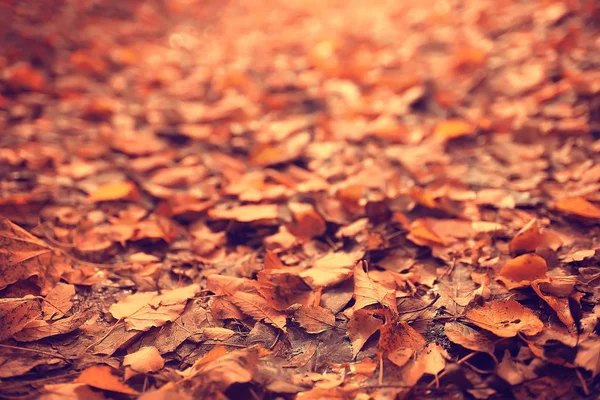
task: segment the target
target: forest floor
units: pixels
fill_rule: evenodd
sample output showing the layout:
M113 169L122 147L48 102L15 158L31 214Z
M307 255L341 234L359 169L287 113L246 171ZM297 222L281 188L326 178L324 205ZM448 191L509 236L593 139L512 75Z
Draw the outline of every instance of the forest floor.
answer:
M183 0L63 1L50 9L45 1L7 1L0 2L0 398L11 399L368 399L441 398L464 399L596 399L600 394L600 25L600 9L593 0L345 1L229 1Z

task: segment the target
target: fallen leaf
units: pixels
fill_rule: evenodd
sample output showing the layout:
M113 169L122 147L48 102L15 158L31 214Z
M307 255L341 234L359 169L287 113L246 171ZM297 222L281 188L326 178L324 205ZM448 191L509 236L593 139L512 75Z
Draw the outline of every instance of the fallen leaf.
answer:
M156 372L162 369L164 365L164 360L156 347L150 346L146 346L133 353L126 355L123 361L123 366L129 366L134 371L142 373Z
M285 333L286 319L285 314L278 311L271 307L266 300L257 294L243 292L237 291L230 296L231 302L237 306L243 312L259 321L264 321L284 331Z
M212 340L219 340L219 341L228 339L234 335L235 335L235 331L226 328L216 327L207 327L202 330L203 335Z
M355 311L354 311L347 325L347 333L350 339L353 351L353 358L355 358L369 338L380 328L383 323L383 320L374 316L372 312L364 309L360 309Z
M456 322L450 322L445 324L444 331L449 340L466 348L472 350L482 352L489 354L496 360L494 353L495 346L492 340L486 335L466 325Z
M140 393L120 381L119 378L111 373L111 367L104 365L96 365L83 370L76 380L77 383L83 383L95 388L121 393L133 395L137 395Z
M517 257L507 262L501 269L496 279L500 281L510 290L512 289L526 287L530 285L533 280L544 278L546 275L547 267L545 259L533 253L528 253Z
M569 299L566 297L559 297L549 293L546 293L542 290L541 285L550 283L551 279L541 279L532 281L531 286L537 295L549 305L557 314L560 321L564 323L569 330L575 329L575 324L569 304ZM572 290L573 286L569 285Z
M319 306L299 306L298 310L294 314L294 318L299 325L306 330L307 333L312 334L316 334L335 328L335 317L333 313L327 309Z
M117 183L109 183L102 186L88 196L88 200L95 203L107 201L126 200L136 200L139 195L136 186L130 182L121 182Z
M466 312L465 316L470 322L501 337L511 337L515 336L520 332L526 335L534 335L540 332L544 329L544 324L530 309L526 308L514 300L495 300L486 303L481 306L475 306L471 308Z
M473 134L475 130L474 126L468 122L458 119L451 119L444 121L440 122L436 127L434 131L434 136L440 139L447 140L455 139L456 138Z
M30 322L35 321L41 316L41 312L40 301L35 298L5 298L0 300L0 325L2 328L0 331L0 343L19 331Z
M254 376L259 356L260 348L256 346L246 349L236 350L223 355L224 348L217 347L203 358L199 360L191 367L182 373L189 376L192 381L197 380L201 382L205 380L215 384L219 390L223 391L235 383L243 383L251 381Z
M2 245L0 249L0 290L19 281L32 277L36 277L36 285L40 287L42 295L46 294L55 286L62 274L71 269L63 255L26 231L5 218L0 218L0 238Z
M417 353L424 349L426 342L425 338L420 334L405 321L399 321L397 317L393 317L384 323L380 328L380 336L378 344L378 348L379 352L385 355L392 353L401 348L405 348L413 350L413 352Z
M271 221L279 219L279 206L275 204L265 204L263 205L249 205L239 206L227 209L220 209L214 208L208 211L209 217L216 219L231 220L239 222Z
M199 289L199 285L194 284L185 287L164 291L160 295L155 292L140 292L126 297L122 300L112 305L109 310L113 317L120 320L124 320L128 330L137 330L144 331L149 329L154 326L162 326L167 322L171 322L178 318L185 308L185 305L188 299L193 298Z
M351 275L353 268L358 260L363 256L362 252L349 253L343 252L330 253L323 257L315 261L311 267L303 271L299 274L312 288L327 287L343 281Z
M593 378L597 376L600 372L600 340L597 335L593 335L579 344L576 358L574 364L591 372Z
M42 308L44 319L49 320L62 318L71 308L73 304L71 300L75 294L75 285L66 284L59 282L48 294L45 298Z
M600 208L595 205L582 197L574 197L570 198L565 198L558 200L555 204L555 208L560 211L570 214L576 215L581 217L593 219L600 219Z
M88 385L81 383L65 383L63 384L50 384L44 385L42 395L39 400L102 400L106 399L101 393L91 390Z
M29 321L21 330L13 335L14 339L21 342L29 342L56 335L69 333L78 328L90 318L90 314L86 313L80 313L67 318L54 321L36 320Z
M367 272L365 272L362 264L357 264L354 270L354 283L355 287L354 292L354 296L356 300L354 307L355 310L361 309L367 306L375 304L379 304L389 309L394 313L398 312L397 307L395 290L391 290L378 283L372 281Z

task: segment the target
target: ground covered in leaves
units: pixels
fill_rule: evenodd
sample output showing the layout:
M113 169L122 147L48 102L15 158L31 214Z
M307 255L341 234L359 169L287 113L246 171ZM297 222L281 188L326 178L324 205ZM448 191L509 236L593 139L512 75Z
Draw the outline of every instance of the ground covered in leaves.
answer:
M597 3L583 0L495 1L229 1L178 0L137 2L112 1L62 1L49 9L46 2L2 1L0 76L0 398L13 399L339 399L451 398L456 399L596 398L600 393L600 288L600 48Z

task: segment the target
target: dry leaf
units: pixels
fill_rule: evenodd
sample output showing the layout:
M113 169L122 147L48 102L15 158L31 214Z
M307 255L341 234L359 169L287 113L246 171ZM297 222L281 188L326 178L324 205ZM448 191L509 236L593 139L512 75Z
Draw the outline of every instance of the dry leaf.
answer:
M110 183L102 186L88 196L88 200L95 203L97 202L123 200L136 200L139 195L136 186L130 182L121 182L117 183Z
M436 127L434 131L434 136L441 139L445 140L449 140L464 136L470 135L474 133L475 127L471 124L463 120L457 119L451 119L444 121L440 122Z
M385 322L380 328L380 336L378 344L378 350L385 355L392 353L401 348L407 348L413 350L416 354L425 348L426 342L425 338L404 321L400 321L395 317Z
M261 348L254 346L247 349L237 350L224 354L225 348L221 347L217 347L210 352L187 370L183 372L184 375L189 376L192 381L197 380L201 382L205 380L215 384L219 390L223 391L231 385L235 383L243 383L251 381L254 375Z
M279 215L279 206L275 204L265 204L263 205L247 205L235 207L228 209L220 209L214 208L210 210L208 214L210 218L218 219L231 220L239 222L271 221L278 219Z
M540 279L532 282L531 286L538 296L543 300L556 312L558 317L566 326L570 330L574 329L575 324L569 304L569 300L566 296L560 297L554 295L543 291L541 285L547 286L551 283L551 279ZM570 282L568 286L572 291L575 282ZM569 292L567 296L571 293Z
M161 326L170 321L171 322L178 318L185 308L185 305L188 299L193 298L199 289L199 285L195 284L185 287L165 291L159 295L155 292L140 292L126 297L122 300L112 305L109 310L114 318L124 320L128 330L137 330L144 331L149 329L154 326Z
M209 327L202 330L203 335L212 340L218 340L220 341L228 339L234 335L235 335L235 331L226 328L216 327Z
M124 357L123 366L129 366L134 371L142 373L156 372L162 369L164 365L164 360L156 347L151 346L147 346L141 348L134 353L129 354Z
M340 252L331 253L317 260L313 263L312 267L303 271L299 274L311 287L315 288L331 286L343 281L351 275L353 268L358 260L363 256L363 252L348 253Z
M347 325L347 333L350 339L353 351L353 358L356 358L356 356L370 337L380 328L383 323L383 320L374 316L372 312L362 309L354 311Z
M41 315L40 300L33 298L6 298L4 299L0 299L0 326L3 326L0 330L0 342L1 342L9 338L14 334L18 332L29 323L38 319Z
M501 337L511 337L515 336L520 332L526 335L534 335L540 332L544 329L544 324L530 309L526 308L514 300L496 300L486 303L481 306L475 306L468 310L465 316L472 323Z
M21 330L13 335L14 339L21 342L29 342L39 340L47 337L71 332L78 328L90 318L90 314L86 313L81 313L69 317L54 321L36 320L29 321Z
M70 310L73 304L71 300L75 294L75 285L66 284L59 282L48 294L45 298L42 308L44 316L44 319L49 320L61 318Z
M483 333L476 330L466 325L456 322L450 322L445 324L444 331L449 340L466 348L471 350L488 353L495 359L494 350L495 347L493 341Z
M310 334L316 334L335 328L335 315L329 310L319 306L299 306L297 311L294 314L295 321Z
M545 259L533 253L529 253L517 257L507 262L501 269L497 278L496 279L500 281L510 290L512 289L526 287L530 285L533 280L544 278L546 275L547 267Z
M43 393L39 400L102 400L106 399L101 393L91 390L89 386L82 383L66 383L62 384L52 384L44 385L43 389Z
M83 383L95 388L121 393L133 395L139 395L137 391L123 383L116 376L111 373L111 367L104 365L96 365L83 370L76 380L77 383Z
M47 294L55 285L62 274L70 269L65 257L42 241L8 220L0 217L0 239L2 243L0 250L0 290L5 288L9 285L21 280L25 280L31 277L36 277L36 285L40 287L42 295Z
M580 197L573 197L571 198L566 198L558 200L555 204L555 208L560 211L570 214L576 215L582 217L593 219L600 219L600 208L588 201L584 198Z
M356 300L354 307L355 310L361 309L367 306L375 304L379 304L390 309L393 313L397 313L396 295L395 290L391 290L380 284L372 281L367 272L365 272L362 264L357 264L354 270L354 283L355 287L354 292L354 296Z
M230 296L231 302L237 306L243 312L259 321L264 321L284 331L285 333L286 318L285 314L278 311L271 307L266 300L257 294L243 292L237 291Z

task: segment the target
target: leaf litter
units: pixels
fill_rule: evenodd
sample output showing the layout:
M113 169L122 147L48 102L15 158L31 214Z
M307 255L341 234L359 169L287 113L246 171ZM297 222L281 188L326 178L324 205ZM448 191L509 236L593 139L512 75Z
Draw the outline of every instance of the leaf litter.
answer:
M343 399L392 398L596 398L600 392L600 292L599 101L598 5L588 1L520 2L360 2L208 2L196 0L86 2L67 0L51 10L34 2L1 6L11 16L3 31L0 78L0 397L56 399L139 398L143 399L254 398Z

